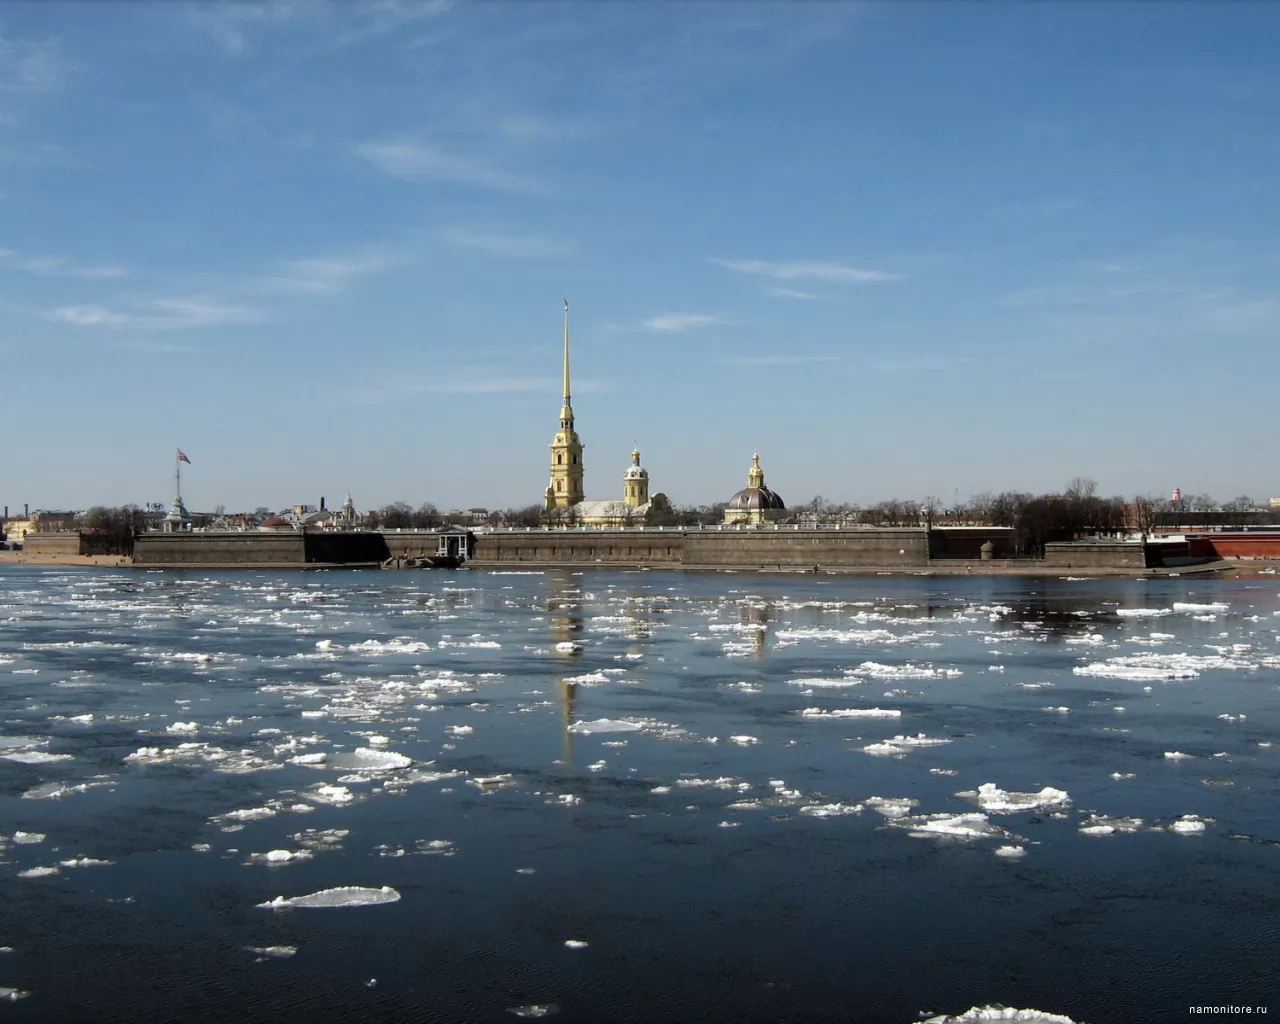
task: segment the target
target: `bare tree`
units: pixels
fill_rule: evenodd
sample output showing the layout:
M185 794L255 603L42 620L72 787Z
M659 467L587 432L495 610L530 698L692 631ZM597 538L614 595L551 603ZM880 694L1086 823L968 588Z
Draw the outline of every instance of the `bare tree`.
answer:
M407 502L397 501L383 507L377 513L380 524L383 529L407 529L413 525L413 509Z
M1068 497L1077 499L1092 498L1096 496L1098 485L1096 481L1087 477L1077 476L1068 481L1064 494Z
M1143 543L1154 526L1160 509L1160 499L1148 495L1135 497L1128 505L1128 518L1131 526L1139 532Z

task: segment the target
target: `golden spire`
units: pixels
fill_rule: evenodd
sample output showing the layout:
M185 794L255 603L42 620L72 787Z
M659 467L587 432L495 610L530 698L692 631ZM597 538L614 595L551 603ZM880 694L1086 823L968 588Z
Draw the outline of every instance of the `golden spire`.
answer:
M638 442L632 451L632 465L638 467L640 464L640 452L638 448Z
M757 451L753 456L751 469L749 470L747 486L750 488L760 488L764 486L764 476L763 471L760 465L760 458Z
M563 404L566 409L571 408L570 362L569 339L569 304L566 296L564 300L564 336L563 367Z

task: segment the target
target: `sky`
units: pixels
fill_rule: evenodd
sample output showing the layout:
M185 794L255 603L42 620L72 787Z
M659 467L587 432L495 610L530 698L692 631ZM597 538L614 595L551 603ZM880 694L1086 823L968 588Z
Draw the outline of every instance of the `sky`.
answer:
M571 302L575 406L590 498L617 498L635 444L658 492L680 505L721 502L745 484L753 450L785 501L872 502L1006 490L1060 491L1073 476L1094 478L1102 494L1280 495L1272 442L1280 376L1280 3L819 3L302 0L262 3L9 2L0 15L0 504L52 509L171 500L175 448L184 450L183 496L193 510L342 502L512 508L542 501L559 409L562 298Z

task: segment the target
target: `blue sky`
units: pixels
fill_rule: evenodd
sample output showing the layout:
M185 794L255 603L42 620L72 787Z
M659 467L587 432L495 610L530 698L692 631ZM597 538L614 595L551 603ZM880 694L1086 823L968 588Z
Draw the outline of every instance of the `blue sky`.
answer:
M1280 341L1280 4L696 3L137 2L0 4L0 355L3 359L1 502L18 508L169 500L175 444L192 458L183 489L192 508L275 506L352 494L362 509L395 500L506 507L540 500L559 406L561 296L572 302L575 396L589 498L618 497L632 444L639 443L654 486L680 504L722 501L743 484L754 448L783 498L865 502L1006 489L1057 490L1077 474L1096 478L1104 493L1280 494L1272 450Z

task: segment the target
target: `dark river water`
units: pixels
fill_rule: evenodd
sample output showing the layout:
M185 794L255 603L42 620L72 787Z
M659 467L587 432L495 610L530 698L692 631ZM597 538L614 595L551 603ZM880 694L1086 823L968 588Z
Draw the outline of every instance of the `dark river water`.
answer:
M0 1019L18 1021L512 1021L552 1016L558 1022L910 1022L998 1003L1095 1024L1240 1018L1188 1013L1191 1006L1280 1006L1280 583L1278 578L1121 580L648 572L268 573L152 572L4 566L0 592Z

